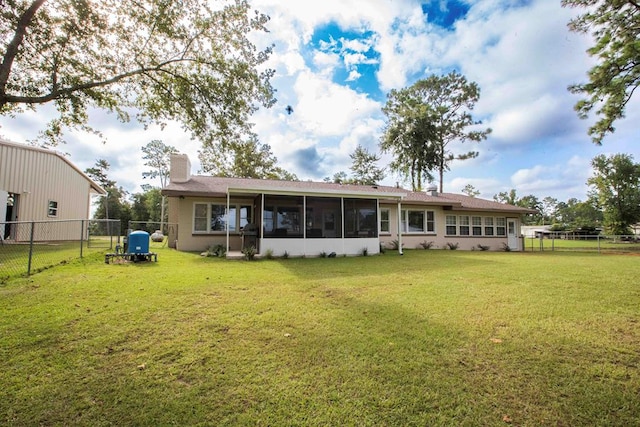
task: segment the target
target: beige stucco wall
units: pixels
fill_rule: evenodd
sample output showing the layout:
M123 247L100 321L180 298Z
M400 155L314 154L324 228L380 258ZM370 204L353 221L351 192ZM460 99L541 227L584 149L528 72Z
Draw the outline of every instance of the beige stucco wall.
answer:
M220 244L225 244L227 238L226 233L193 233L193 222L194 204L199 203L219 203L226 204L226 198L218 198L192 197L181 199L182 198L171 197L169 203L169 222L178 222L177 219L180 218L176 240L169 236L170 240L175 240L176 244L176 249L183 251L200 252L207 250L210 246ZM240 251L242 239L239 232L235 232L229 234L229 251ZM233 204L253 204L253 199L241 199L233 198Z
M516 220L516 229L519 236L520 220L511 215L496 212L474 211L461 211L445 210L441 207L421 206L402 204L401 210L430 210L435 212L435 233L403 233L401 238L404 249L422 248L421 243L426 242L432 242L432 249L445 249L448 243L457 244L459 250L478 250L478 245L489 246L489 250L502 250L508 243L508 236L446 236L446 215L492 217L511 218ZM397 204L380 204L380 209L389 209L390 233L380 233L380 243L387 247L391 247L393 242L398 240L398 209ZM520 250L515 246L512 250Z

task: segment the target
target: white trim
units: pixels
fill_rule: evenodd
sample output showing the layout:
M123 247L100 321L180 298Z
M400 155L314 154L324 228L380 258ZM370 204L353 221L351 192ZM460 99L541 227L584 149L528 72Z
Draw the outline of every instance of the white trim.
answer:
M225 214L226 220L226 250L228 253L230 246L230 195L231 194L227 193L226 210ZM236 223L236 227L237 229L237 225ZM236 221L237 223L237 218Z
M401 256L403 254L402 243L402 232L401 228L402 224L401 214L402 210L402 204L400 200L399 199L397 206L397 211L398 225L397 223L398 231L398 251Z

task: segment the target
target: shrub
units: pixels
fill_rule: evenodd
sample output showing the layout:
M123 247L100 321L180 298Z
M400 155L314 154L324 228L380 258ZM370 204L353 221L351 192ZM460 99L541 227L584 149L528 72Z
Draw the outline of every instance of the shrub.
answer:
M273 259L273 249L270 248L266 250L264 256L267 259Z
M325 251L321 251L319 255L320 258L325 258L327 257L327 253Z
M245 260L251 261L254 260L257 253L257 249L255 246L251 245L242 249L242 252L244 256Z
M503 242L502 245L502 251L509 252L512 250L509 246L509 245Z
M459 243L456 242L456 243L449 242L445 245L451 250L457 250L459 246Z
M422 248L426 250L432 248L434 244L434 242L432 241L428 241L428 242L425 240L419 244Z
M288 251L285 250L282 256L283 259L287 259L289 258L289 254Z
M225 246L221 244L216 244L218 245L211 245L207 251L207 256L211 256L223 258L226 256L226 250Z
M490 246L486 245L484 245L478 244L477 247L479 250L484 251L488 251L490 248Z
M363 247L361 251L361 255L365 257L368 256L368 249L367 247Z

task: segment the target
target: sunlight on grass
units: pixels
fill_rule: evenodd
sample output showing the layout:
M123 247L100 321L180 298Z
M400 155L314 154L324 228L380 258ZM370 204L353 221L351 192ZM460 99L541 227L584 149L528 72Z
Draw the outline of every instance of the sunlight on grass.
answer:
M636 284L638 257L564 253L516 253L417 251L371 257L228 261L158 248L158 263L105 265L99 254L23 279L15 279L0 287L1 367L0 422L11 425L171 425L502 425L637 425L640 421L638 405L640 348L640 291Z

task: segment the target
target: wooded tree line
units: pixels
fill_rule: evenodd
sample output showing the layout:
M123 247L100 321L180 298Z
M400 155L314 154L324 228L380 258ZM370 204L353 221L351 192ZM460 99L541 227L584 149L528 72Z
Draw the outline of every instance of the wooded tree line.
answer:
M538 213L526 215L525 225L552 225L555 231L567 230L603 228L608 234L621 235L633 234L633 230L640 222L640 164L634 162L633 157L627 154L615 154L609 156L601 155L594 157L591 162L593 173L586 183L589 187L588 197L584 202L573 197L564 202L551 197L539 198L533 195L518 197L515 189L495 195L493 200L533 209ZM467 186L463 191L467 193L473 190L473 186Z

